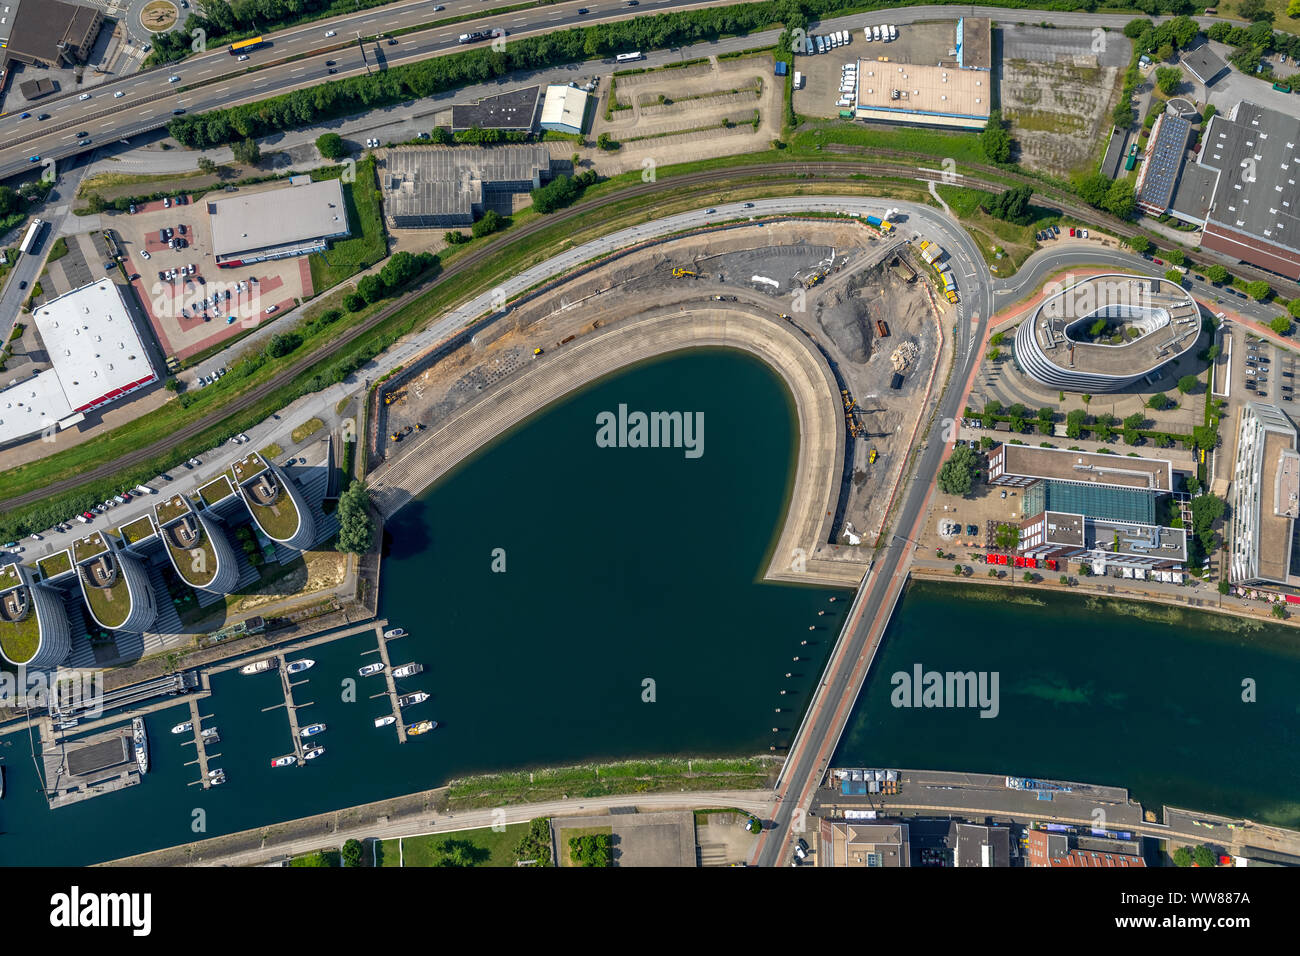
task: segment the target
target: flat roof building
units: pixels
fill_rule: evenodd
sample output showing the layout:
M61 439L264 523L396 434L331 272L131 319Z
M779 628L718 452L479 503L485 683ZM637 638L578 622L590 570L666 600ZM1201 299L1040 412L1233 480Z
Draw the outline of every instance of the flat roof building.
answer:
M49 430L68 427L82 419L83 413L109 404L157 380L146 345L134 321L120 286L105 278L62 295L36 308L32 320L52 367L0 391L0 446Z
M1015 355L1021 367L1031 378L1051 388L1093 393L1119 391L1156 371L1194 348L1201 332L1200 309L1189 293L1178 284L1163 279L1111 274L1086 278L1045 299L1015 332ZM1105 320L1101 333L1092 331L1098 320Z
M1179 185L1172 202L1172 210L1182 218L1204 225L1201 246L1292 279L1300 278L1300 190L1295 169L1300 162L1300 117L1241 101L1228 113L1216 113L1206 126L1196 164L1207 174L1184 178L1186 185ZM1207 185L1212 179L1213 185L1206 202ZM1203 209L1203 219L1196 214Z
M990 118L992 99L992 78L988 71L939 66L898 63L893 60L859 59L858 64L858 84L856 98L857 119L968 129L982 129Z
M955 832L954 862L957 867L978 867L985 868L1010 866L1011 833L1007 827L982 825L966 823L954 823Z
M212 237L213 251L218 267L234 267L264 261L305 255L326 250L330 240L351 235L340 179L327 179L316 182L291 180L291 185L263 192L247 193L208 202L207 209Z
M50 67L70 66L85 61L91 52L104 20L104 13L96 8L58 0L23 0L15 14L5 52L6 57L28 64Z
M1186 119L1167 111L1157 118L1152 130L1135 185L1138 206L1153 216L1164 215L1170 207L1187 148L1191 144L1192 124Z
M964 17L957 20L955 47L959 66L965 69L991 71L992 61L991 19L979 17Z
M454 132L472 129L515 131L531 131L534 125L541 88L535 86L486 97L473 104L453 105L451 109L451 120L450 129Z
M550 150L540 144L486 146L404 146L387 150L380 160L380 182L386 216L390 225L396 228L440 228L470 225L494 201L508 203L511 196L538 188L551 174Z
M586 113L590 97L586 91L565 85L552 85L547 87L543 104L540 125L542 129L581 135L584 130Z
M1231 495L1230 579L1236 584L1270 583L1292 584L1290 568L1294 523L1300 512L1300 457L1297 453L1297 431L1289 417L1277 406L1247 401L1240 414Z
M1173 465L1169 460L1122 456L1020 445L1001 444L989 453L989 480L992 485L1026 487L1038 480L1052 480L1090 487L1105 487L1154 493L1167 493L1173 490Z
M1194 48L1183 51L1180 55L1180 63L1203 85L1209 87L1228 71L1227 64L1212 50L1206 41Z
M1137 868L1146 866L1145 860L1137 851L1138 844L1134 841L1092 840L1063 833L1034 828L1029 831L1026 864L1031 867L1060 868Z
M879 820L868 823L850 820L834 820L822 818L819 825L818 866L834 867L910 867L910 841L908 824L897 821Z
M1073 559L1091 564L1096 573L1105 573L1110 567L1152 570L1181 570L1187 559L1186 530L1132 521L1120 521L1093 516L1052 511L1044 511L1022 522L1018 550L1024 556L1038 560Z

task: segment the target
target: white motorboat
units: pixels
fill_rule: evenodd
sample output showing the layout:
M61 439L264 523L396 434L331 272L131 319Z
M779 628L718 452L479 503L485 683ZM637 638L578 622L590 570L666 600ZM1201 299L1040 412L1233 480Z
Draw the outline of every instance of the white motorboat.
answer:
M287 755L275 758L271 761L271 766L274 768L290 766L294 765L297 761L296 755Z
M412 662L394 668L392 672L394 678L404 678L414 676L424 671L423 664Z
M139 771L142 775L147 773L149 768L148 742L143 718L137 717L132 719L132 735L135 755Z
M287 674L295 674L300 673L314 666L316 662L311 659L302 659L289 663L286 667Z
M374 723L376 728L393 725L397 719L394 715L387 715L375 718Z
M186 721L177 724L171 728L171 734L181 734L189 732L193 730L193 725L192 721Z
M304 755L304 760L312 760L324 754L325 750L324 746L318 746L306 751Z
M407 632L401 627L387 629L383 635L385 640L391 640L407 636Z
M327 729L325 723L315 723L303 728L299 731L300 737L307 738L322 733Z
M412 694L402 696L398 698L399 707L405 708L428 700L430 696L427 692L420 691Z
M381 673L384 669L385 665L381 662L375 662L359 668L358 674L363 677Z
M265 672L271 670L274 666L275 662L271 659L266 659L248 664L240 668L240 673L244 675L251 675Z

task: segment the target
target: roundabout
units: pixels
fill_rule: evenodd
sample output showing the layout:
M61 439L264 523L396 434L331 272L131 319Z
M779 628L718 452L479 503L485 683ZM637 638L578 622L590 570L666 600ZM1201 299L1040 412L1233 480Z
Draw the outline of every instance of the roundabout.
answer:
M180 10L177 4L171 0L149 0L138 12L137 17L142 28L152 34L156 34L166 32L177 26L180 18Z

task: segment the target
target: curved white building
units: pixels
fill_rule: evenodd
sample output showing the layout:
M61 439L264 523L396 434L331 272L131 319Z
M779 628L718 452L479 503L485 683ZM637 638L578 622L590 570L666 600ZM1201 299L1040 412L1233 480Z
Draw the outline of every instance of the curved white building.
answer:
M235 552L217 521L202 512L195 511L185 496L177 494L156 505L154 510L158 528L170 560L178 574L190 587L223 595L232 591L238 585L239 571Z
M310 509L292 482L275 466L256 453L252 453L231 466L241 495L259 529L270 539L299 550L307 550L315 543L316 531Z
M1091 393L1118 392L1195 348L1202 324L1198 305L1180 285L1167 280L1112 274L1086 278L1051 295L1016 329L1014 350L1017 365L1034 380L1050 388Z
M71 647L71 633L61 594L54 588L38 583L28 568L13 564L0 569L0 658L12 665L36 668L55 668L67 658Z
M145 564L135 555L119 550L111 537L98 532L74 541L72 552L82 593L93 620L106 629L142 633L154 624L157 614L154 593Z

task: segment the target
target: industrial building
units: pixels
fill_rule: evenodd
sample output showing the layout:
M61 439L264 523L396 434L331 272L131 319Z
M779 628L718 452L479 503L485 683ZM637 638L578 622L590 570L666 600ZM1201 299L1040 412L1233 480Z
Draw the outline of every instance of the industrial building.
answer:
M1011 852L1011 830L1005 826L991 826L953 821L951 828L954 834L948 839L953 848L955 866L967 868L1001 868L1010 866Z
M903 63L891 57L858 59L855 117L862 120L961 129L984 129L990 116L993 102L991 63L991 22L986 18L962 18L957 21L952 55L939 63Z
M91 52L104 20L104 14L100 9L62 0L23 0L15 14L5 51L5 57L31 65L50 67L66 67L85 62Z
M109 404L156 381L158 377L120 286L105 278L72 291L37 307L31 318L52 367L0 391L0 446L51 430L69 427L84 419L85 413Z
M1186 152L1191 143L1193 133L1192 124L1186 119L1167 110L1157 118L1152 130L1135 185L1135 192L1138 206L1153 217L1165 214L1170 207Z
M590 97L586 91L566 85L551 85L546 88L540 123L542 129L574 134L584 133L586 114Z
M1187 291L1169 280L1110 274L1083 279L1043 301L1026 321L1022 321L1015 332L1015 356L1022 370L1034 380L1052 388L1094 393L1119 391L1154 373L1194 348L1201 332L1200 309ZM1100 318L1106 321L1105 335L1093 335L1091 329Z
M30 569L20 564L10 564L0 568L0 657L10 665L37 668L57 667L67 656L71 646L71 634L65 606L58 590L38 582Z
M1203 85L1209 87L1228 71L1228 66L1210 47L1208 42L1202 42L1199 46L1182 52L1178 61Z
M314 182L304 175L290 178L290 185L267 191L246 193L207 202L207 213L211 230L213 254L219 267L229 268L265 261L306 255L326 250L330 240L347 237L350 231L340 179L328 179Z
M443 228L471 225L490 205L501 204L508 210L514 196L540 187L551 175L550 153L543 144L525 145L469 146L403 146L388 150L380 157L380 182L387 221L393 228Z
M1300 161L1300 117L1241 101L1228 113L1216 113L1207 124L1196 161L1186 165L1167 212L1179 219L1202 226L1201 246L1295 280L1300 278L1300 196L1295 167Z
M535 86L486 97L473 104L452 105L450 128L453 133L473 129L527 132L533 130L541 88Z
M1247 402L1240 413L1232 486L1229 577L1232 582L1240 584L1272 583L1295 584L1290 571L1294 524L1300 512L1300 456L1297 452L1297 431L1289 417L1276 405Z

